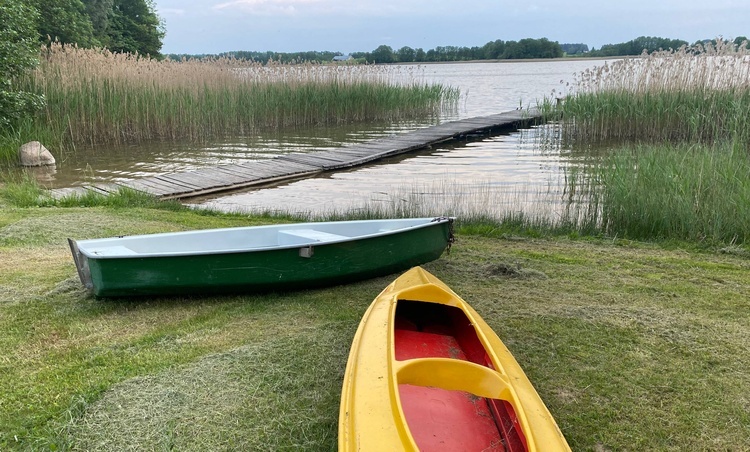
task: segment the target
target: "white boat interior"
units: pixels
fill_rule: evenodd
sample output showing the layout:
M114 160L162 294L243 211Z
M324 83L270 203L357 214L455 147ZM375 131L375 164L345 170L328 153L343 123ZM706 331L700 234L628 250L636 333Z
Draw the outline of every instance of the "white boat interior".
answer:
M243 252L272 248L288 248L356 240L372 236L385 235L428 226L431 224L451 221L447 218L413 218L403 219L370 220L300 223L250 227L215 229L107 238L76 241L77 248L83 255L93 258L108 258L156 256Z

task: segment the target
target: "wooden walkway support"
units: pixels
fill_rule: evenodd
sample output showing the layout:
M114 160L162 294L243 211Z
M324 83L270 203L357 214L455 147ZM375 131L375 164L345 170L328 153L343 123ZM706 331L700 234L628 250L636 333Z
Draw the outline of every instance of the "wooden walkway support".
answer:
M181 199L254 186L259 186L284 180L309 176L321 172L353 167L387 157L429 147L449 141L490 135L526 126L541 119L541 113L535 109L511 111L493 115L459 120L409 132L400 135L342 147L337 149L315 152L286 154L271 159L170 173L129 181L64 188L50 190L50 194L56 198L81 195L91 192L103 194L117 193L123 187L147 193L161 199Z

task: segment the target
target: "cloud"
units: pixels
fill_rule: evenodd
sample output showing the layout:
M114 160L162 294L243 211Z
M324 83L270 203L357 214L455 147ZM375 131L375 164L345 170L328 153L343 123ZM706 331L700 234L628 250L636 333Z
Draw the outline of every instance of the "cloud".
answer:
M294 14L302 10L315 9L315 6L321 6L329 2L326 0L234 0L227 2L218 4L212 7L216 10L236 9L253 14L264 15L287 15Z
M406 2L402 0L360 0L356 1L348 0L232 0L212 6L214 10L234 10L257 15L284 15L293 14L324 15L332 18L339 17L397 17L405 15L412 17L428 15L439 10L446 11L455 11L457 7L454 0L413 0ZM480 0L484 2L488 0Z
M171 15L182 16L187 12L183 9L169 8L158 8L157 12L161 15Z

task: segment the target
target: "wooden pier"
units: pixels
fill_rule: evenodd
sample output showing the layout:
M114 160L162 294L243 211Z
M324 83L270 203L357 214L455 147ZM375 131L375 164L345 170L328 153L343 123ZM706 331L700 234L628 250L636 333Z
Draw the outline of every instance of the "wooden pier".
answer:
M147 193L161 199L181 199L255 186L261 186L284 180L305 177L323 172L353 167L387 157L429 147L449 141L482 137L527 126L541 120L541 114L535 109L511 111L493 115L466 119L444 123L439 125L404 133L400 135L342 147L337 149L315 152L285 154L271 159L170 173L128 181L54 189L49 193L56 198L85 195L88 191L103 194L117 193L123 187Z

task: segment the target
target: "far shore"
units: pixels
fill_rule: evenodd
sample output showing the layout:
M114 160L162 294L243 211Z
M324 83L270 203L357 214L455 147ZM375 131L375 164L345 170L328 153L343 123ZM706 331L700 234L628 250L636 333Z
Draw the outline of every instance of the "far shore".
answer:
M593 61L616 60L632 58L636 58L639 56L613 56L611 57L573 57L551 58L508 59L498 59L476 60L452 61L418 62L402 62L386 63L390 65L421 65L444 64L456 64L479 63L520 63L543 62L572 61L583 61L588 60Z

